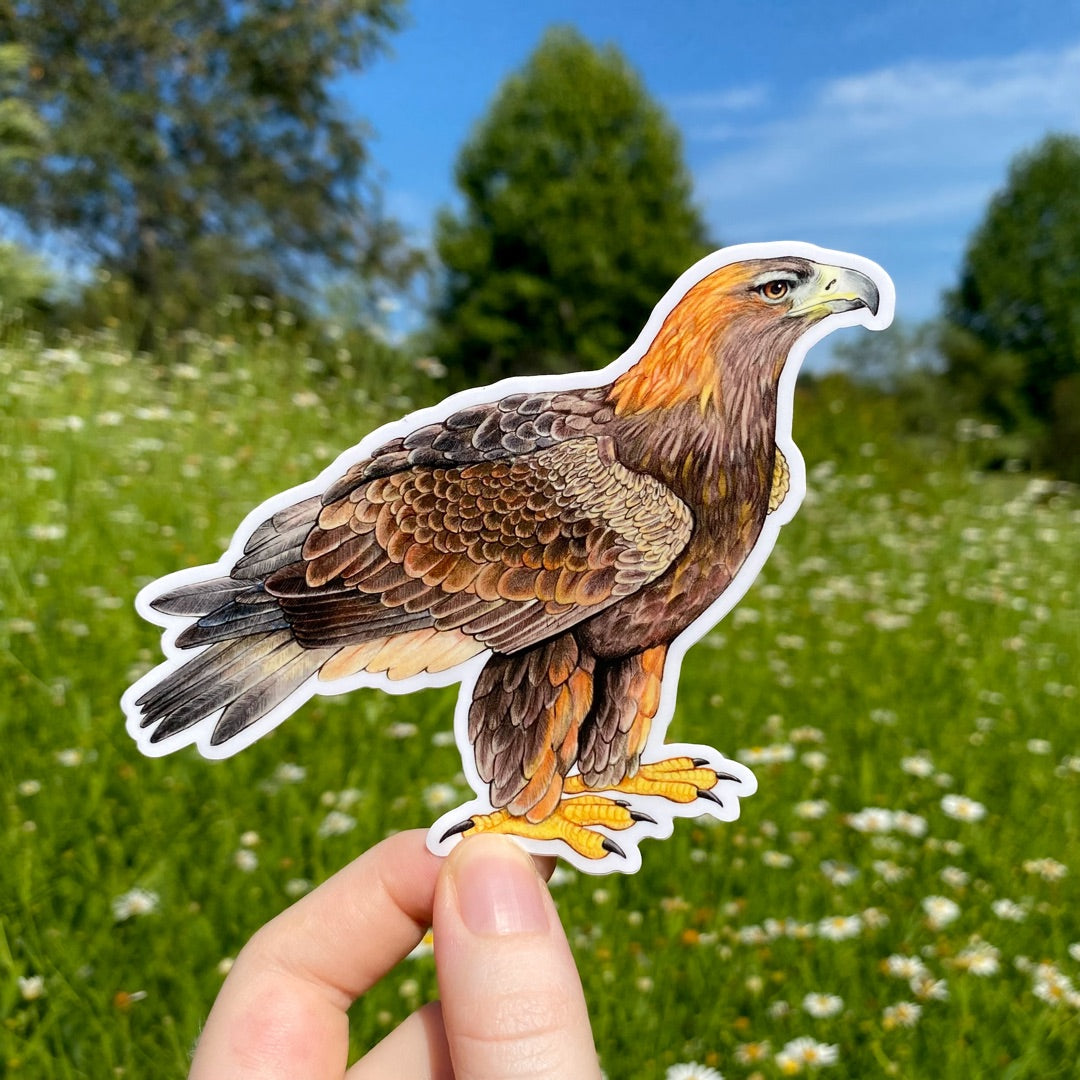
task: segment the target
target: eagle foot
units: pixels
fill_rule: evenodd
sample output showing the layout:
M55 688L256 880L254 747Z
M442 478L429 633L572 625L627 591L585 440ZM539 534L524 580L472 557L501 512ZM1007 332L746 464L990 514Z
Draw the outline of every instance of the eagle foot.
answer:
M568 794L598 790L617 791L624 794L658 796L677 803L688 804L700 798L722 805L721 800L711 791L721 779L739 782L738 778L726 773L719 773L708 767L704 759L683 756L641 765L635 774L616 783L599 788L589 788L581 775L568 776L564 783L564 791Z
M530 822L523 816L512 815L505 809L484 815L476 815L450 829L442 836L442 841L455 834L472 835L483 832L540 840L561 840L578 854L586 858L600 860L610 853L625 858L625 853L613 839L593 830L597 826L617 831L628 829L640 821L655 823L650 816L619 801L591 794L561 800L551 815L539 822Z

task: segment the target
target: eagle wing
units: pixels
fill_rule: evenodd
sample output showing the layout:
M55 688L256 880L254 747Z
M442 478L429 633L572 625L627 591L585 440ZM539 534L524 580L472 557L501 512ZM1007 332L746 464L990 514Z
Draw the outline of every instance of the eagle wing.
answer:
M475 651L515 652L552 636L612 604L662 575L686 546L694 524L688 507L656 478L629 470L616 459L611 438L593 435L569 439L527 454L453 467L418 465L368 479L360 468L330 488L301 548L302 558L268 574L264 591L276 599L298 642L307 649L342 648L380 639L392 650L394 636L425 630L470 638ZM346 674L340 662L331 670Z

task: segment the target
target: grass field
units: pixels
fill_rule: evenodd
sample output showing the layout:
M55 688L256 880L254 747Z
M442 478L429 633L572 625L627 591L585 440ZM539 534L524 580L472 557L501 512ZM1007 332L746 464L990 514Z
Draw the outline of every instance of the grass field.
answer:
M795 429L810 469L811 495L742 605L687 657L671 738L712 743L755 767L761 787L733 826L681 822L667 845L643 845L644 869L633 879L558 872L553 889L579 959L605 1072L612 1080L661 1078L676 1062L702 1062L731 1077L788 1075L817 1068L829 1077L1075 1077L1080 1054L1080 599L1076 588L1080 506L1076 493L1021 475L979 473L985 431L965 426L956 440L914 442L901 436L893 405L825 381L797 401ZM260 344L240 348L193 340L182 365L161 368L102 337L53 351L11 331L0 354L0 463L3 473L0 639L0 1072L13 1077L182 1077L200 1024L232 958L252 931L296 896L392 830L427 824L464 791L456 749L447 742L454 690L398 699L370 691L312 702L268 738L227 762L141 758L126 735L117 702L124 686L158 659L157 633L132 611L136 589L163 572L214 559L241 518L260 499L311 476L379 421L437 399L441 388L420 371L376 370L342 356L335 378L280 346L270 323ZM357 1053L437 991L432 959L410 959L354 1010Z

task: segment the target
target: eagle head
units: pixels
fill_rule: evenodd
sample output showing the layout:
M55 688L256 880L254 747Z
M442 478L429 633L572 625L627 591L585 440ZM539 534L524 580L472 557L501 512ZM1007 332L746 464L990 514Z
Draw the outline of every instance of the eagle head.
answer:
M692 285L670 311L639 362L615 382L612 396L619 416L671 406L696 398L704 409L723 400L725 385L747 380L766 383L778 380L791 347L809 328L831 316L863 307L876 316L880 303L879 286L866 274L853 268L817 262L804 257L751 258L721 266Z

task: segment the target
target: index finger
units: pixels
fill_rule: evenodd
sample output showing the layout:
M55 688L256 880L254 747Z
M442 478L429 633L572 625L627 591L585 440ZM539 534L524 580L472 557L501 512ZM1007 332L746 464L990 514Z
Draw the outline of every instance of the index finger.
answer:
M200 1040L190 1076L194 1080L228 1076L236 1080L343 1076L348 1059L348 1006L417 944L430 924L435 884L442 860L427 850L422 829L392 836L363 855L258 931L239 955L214 1006Z

